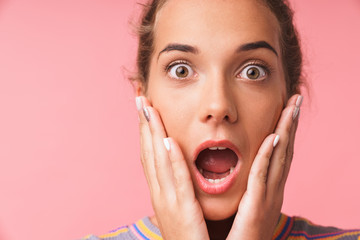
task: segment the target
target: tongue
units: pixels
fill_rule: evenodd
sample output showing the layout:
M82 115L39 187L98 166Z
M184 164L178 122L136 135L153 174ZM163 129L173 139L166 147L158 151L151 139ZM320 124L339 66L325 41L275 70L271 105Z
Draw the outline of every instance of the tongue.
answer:
M196 161L198 167L204 170L203 173L204 177L215 179L221 178L228 175L231 167L235 167L237 160L237 155L233 151L229 149L221 150L212 150L206 149L200 153Z

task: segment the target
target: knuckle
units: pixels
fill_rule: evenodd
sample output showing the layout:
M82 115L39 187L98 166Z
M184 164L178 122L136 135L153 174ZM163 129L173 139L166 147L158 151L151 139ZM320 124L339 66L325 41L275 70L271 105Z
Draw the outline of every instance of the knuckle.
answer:
M161 166L161 165L157 158L155 156L154 161L154 165L155 169L159 169Z
M140 118L139 125L140 129L145 129L147 127L147 123L143 120Z
M143 150L142 153L142 162L148 161L147 160L152 158L153 157L153 153L151 151L147 150Z
M285 155L281 155L283 156L280 156L278 161L281 166L285 166L286 164L287 156Z
M174 175L175 187L176 185L177 189L182 190L181 187L182 189L183 183L182 185L183 179L179 174L175 174L177 175Z
M261 172L258 177L261 183L266 183L267 181L267 172Z
M250 176L257 179L258 180L262 183L266 183L267 179L267 171L263 170L257 170L259 171L251 170L250 172Z
M184 185L180 183L181 184L177 184L176 187L176 193L180 196L184 196L184 193L186 193L186 189L187 190L185 186Z
M272 152L268 150L260 150L259 155L261 157L263 157L267 159L271 159L270 158L272 154Z
M142 166L145 166L145 161L143 157L140 157L141 162Z

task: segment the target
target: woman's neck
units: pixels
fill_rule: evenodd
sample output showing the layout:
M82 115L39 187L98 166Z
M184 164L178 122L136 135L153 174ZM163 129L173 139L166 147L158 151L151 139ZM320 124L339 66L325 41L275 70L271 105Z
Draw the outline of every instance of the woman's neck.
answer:
M226 219L217 221L207 220L206 219L206 223L210 239L213 240L225 240L230 231L235 217L235 215ZM150 217L150 221L157 227L159 227L158 224L157 220L155 216L151 216L153 217Z
M231 229L235 216L236 215L234 215L229 218L222 220L216 221L206 220L207 227L210 239L213 240L225 240L229 233Z

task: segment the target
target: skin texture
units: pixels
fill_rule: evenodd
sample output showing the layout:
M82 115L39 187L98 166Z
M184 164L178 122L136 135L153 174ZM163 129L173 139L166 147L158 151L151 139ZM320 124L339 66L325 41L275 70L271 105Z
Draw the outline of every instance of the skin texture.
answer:
M139 111L142 153L142 162L152 197L152 201L156 216L151 220L160 227L164 239L225 239L228 234L228 239L270 239L281 210L284 187L290 166L297 123L297 117L293 122L293 114L299 106L298 94L286 100L286 87L280 54L279 27L275 16L263 5L256 1L246 0L219 1L215 0L169 0L160 11L157 16L155 28L155 48L151 61L147 91L139 84L137 90L137 103ZM221 194L208 194L201 190L195 179L194 160L194 150L206 140L224 140L230 140L241 153L240 171L234 183L227 191ZM190 72L186 78L177 79L172 70L166 67L177 61L182 61ZM278 54L266 48L236 51L241 45L265 40ZM250 64L264 70L265 75L257 80L248 79L244 69ZM175 50L159 53L167 46L174 43L190 45L198 50L192 53ZM278 145L274 150L273 143L277 134L281 137ZM165 149L163 137L168 139L170 150ZM147 122L145 115L150 118Z

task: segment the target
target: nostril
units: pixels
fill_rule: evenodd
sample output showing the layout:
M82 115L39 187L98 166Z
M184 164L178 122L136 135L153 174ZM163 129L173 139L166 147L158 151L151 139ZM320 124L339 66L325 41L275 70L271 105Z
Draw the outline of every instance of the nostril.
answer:
M226 121L230 121L230 117L227 115L225 115L223 119ZM213 118L213 116L212 115L208 115L206 119L209 120Z

